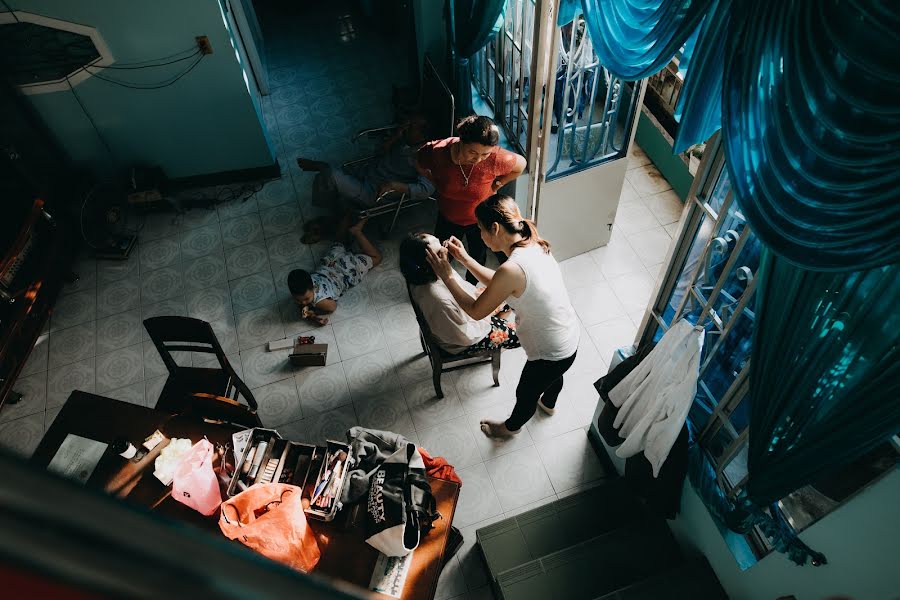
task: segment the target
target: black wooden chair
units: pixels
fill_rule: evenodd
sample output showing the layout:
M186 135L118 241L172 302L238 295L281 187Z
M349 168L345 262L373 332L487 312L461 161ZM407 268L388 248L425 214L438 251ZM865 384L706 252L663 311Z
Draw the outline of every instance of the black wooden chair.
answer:
M155 408L175 414L189 412L203 417L250 427L258 427L262 424L257 414L258 404L246 384L239 378L230 364L209 323L199 319L177 316L161 316L144 320L144 325L169 372L169 376ZM180 351L214 354L220 363L218 368L179 367L171 353ZM247 404L239 402L241 396Z
M431 364L433 372L433 383L437 399L444 397L441 386L441 376L443 372L491 361L494 387L499 386L499 374L501 363L501 349L488 349L473 353L459 354L452 354L441 348L419 308L412 296L410 287L406 286L409 296L420 330L420 343Z

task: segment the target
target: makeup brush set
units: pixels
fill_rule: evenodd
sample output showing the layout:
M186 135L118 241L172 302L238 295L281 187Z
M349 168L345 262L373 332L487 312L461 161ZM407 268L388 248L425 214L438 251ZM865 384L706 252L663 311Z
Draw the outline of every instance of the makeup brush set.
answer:
M352 467L348 443L328 440L324 447L283 439L274 429L254 428L242 455L236 465L227 493L230 498L256 483L287 483L301 488L304 510L309 517L325 521L333 520L341 508L340 496L348 474Z

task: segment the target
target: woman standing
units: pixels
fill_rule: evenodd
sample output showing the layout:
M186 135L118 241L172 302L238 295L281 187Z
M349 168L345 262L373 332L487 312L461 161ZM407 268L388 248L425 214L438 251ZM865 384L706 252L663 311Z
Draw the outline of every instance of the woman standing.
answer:
M507 196L495 194L477 206L475 213L482 240L492 251L502 251L509 259L495 271L480 265L467 253L458 239L451 237L445 244L446 250L428 249L429 262L437 275L443 280L462 309L473 319L482 319L505 301L516 311L518 337L527 357L516 391L516 404L510 417L504 421L482 420L481 430L490 437L507 437L516 434L533 415L538 406L549 415L554 413L558 396L563 386L563 375L574 363L580 335L579 325L564 284L559 265L550 253L550 243L540 238L533 222L523 219L514 200ZM488 287L476 298L464 289L448 261L448 251Z
M418 151L417 166L421 174L435 184L438 203L438 216L435 228L435 236L443 242L452 237L467 239L470 256L479 264L483 265L486 257L486 248L479 233L474 212L477 205L523 172L526 166L524 157L499 147L499 129L489 117L472 115L462 120L457 126L458 136L430 142ZM471 270L466 277L468 281L475 284L476 279Z

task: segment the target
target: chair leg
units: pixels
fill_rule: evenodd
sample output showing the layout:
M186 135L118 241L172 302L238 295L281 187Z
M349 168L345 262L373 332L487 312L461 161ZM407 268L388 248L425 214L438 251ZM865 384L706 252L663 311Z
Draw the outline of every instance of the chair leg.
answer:
M394 213L388 233L392 232L395 226L397 221L405 199L405 194L401 194L401 198L398 202L397 207Z
M435 391L436 397L439 399L443 399L444 397L441 386L442 364L441 360L438 359L433 362L433 383Z
M495 350L492 354L492 372L494 384L494 387L498 387L500 385L499 380L500 364L501 350Z

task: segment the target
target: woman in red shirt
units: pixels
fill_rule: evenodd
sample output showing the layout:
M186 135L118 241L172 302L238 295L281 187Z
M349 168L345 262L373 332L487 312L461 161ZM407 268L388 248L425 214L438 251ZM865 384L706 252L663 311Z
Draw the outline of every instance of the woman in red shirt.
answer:
M429 142L418 151L417 164L419 171L435 185L438 203L438 216L434 234L443 242L451 237L466 238L469 254L477 263L484 265L487 249L481 237L474 211L479 203L495 193L505 184L517 178L525 170L526 162L524 157L499 147L499 129L489 117L472 115L460 121L457 127L458 136ZM469 272L465 278L473 284L478 280Z

